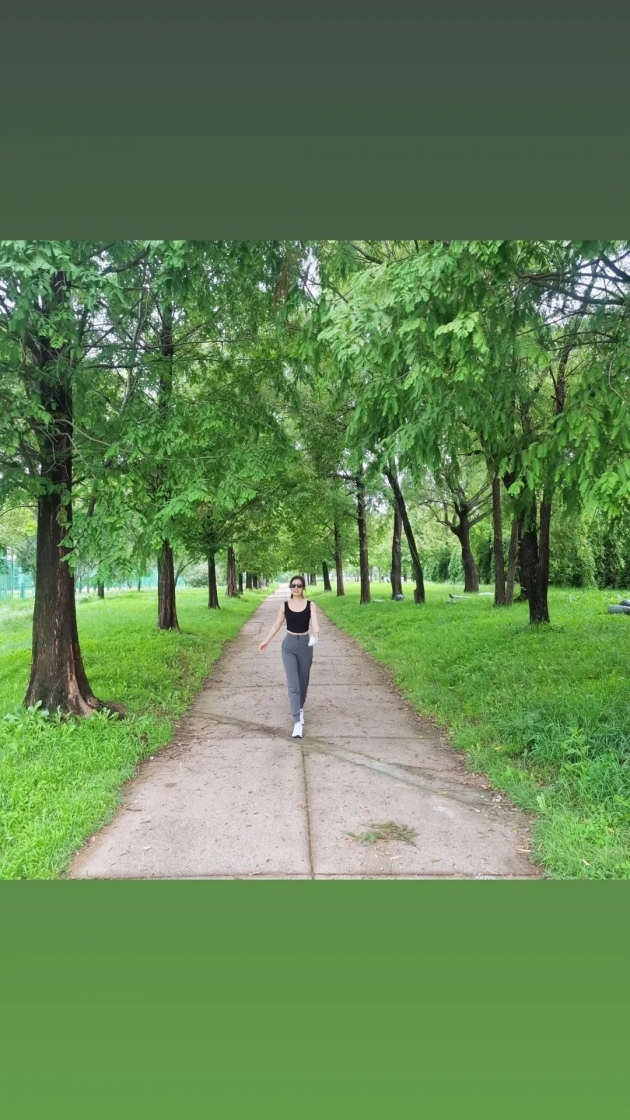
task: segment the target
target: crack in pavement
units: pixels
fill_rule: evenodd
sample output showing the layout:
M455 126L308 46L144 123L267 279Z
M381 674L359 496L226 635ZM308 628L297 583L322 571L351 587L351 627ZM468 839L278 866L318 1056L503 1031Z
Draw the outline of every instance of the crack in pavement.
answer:
M497 809L498 805L492 794L457 788L448 788L444 781L421 777L412 771L428 772L421 767L402 764L387 763L356 751L350 751L329 746L325 740L312 737L296 741L302 751L311 752L334 757L349 763L365 767L405 783L472 806L482 805L487 809ZM261 724L236 717L218 716L208 713L208 717L194 714L190 718L201 721L203 726L237 726L285 740L287 733L285 728Z

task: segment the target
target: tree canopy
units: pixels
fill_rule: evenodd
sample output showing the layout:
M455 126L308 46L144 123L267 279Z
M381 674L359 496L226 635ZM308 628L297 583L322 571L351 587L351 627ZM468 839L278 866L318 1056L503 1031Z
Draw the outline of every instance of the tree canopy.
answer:
M25 702L85 715L101 706L84 674L76 619L74 573L86 562L101 580L158 566L158 627L177 629L175 553L208 564L209 606L218 607L215 556L225 557L228 590L237 595L243 573L266 578L286 570L335 575L342 595L344 564L359 564L362 603L370 602L370 536L383 559L390 523L392 590L400 584L401 548L414 576L416 604L424 602L423 552L433 538L427 517L436 517L457 540L467 592L479 589L479 565L495 578L495 604L510 605L515 581L528 599L532 623L548 622L547 585L565 551L567 517L593 535L591 553L614 570L610 526L625 524L630 506L630 243L615 241L408 241L3 241L0 250L0 542L9 534L35 572L33 663ZM474 556L476 534L484 531L490 551Z

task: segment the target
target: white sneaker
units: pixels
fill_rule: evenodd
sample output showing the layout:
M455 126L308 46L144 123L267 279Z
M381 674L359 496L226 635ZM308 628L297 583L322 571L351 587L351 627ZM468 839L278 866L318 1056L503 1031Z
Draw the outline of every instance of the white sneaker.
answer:
M302 723L298 721L294 723L294 728L292 733L292 737L297 737L301 738L303 734Z
M300 722L303 726L305 722L304 715L304 709L300 709Z

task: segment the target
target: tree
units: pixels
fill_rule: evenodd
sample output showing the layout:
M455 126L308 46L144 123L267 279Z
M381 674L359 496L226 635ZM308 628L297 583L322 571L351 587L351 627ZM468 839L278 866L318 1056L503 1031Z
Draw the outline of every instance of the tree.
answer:
M171 530L183 507L205 496L188 450L199 420L200 393L190 393L192 372L203 381L202 360L223 372L230 363L230 328L234 326L239 357L243 351L241 334L254 339L276 315L273 305L279 291L290 288L301 246L277 242L47 242L0 242L0 447L0 498L23 496L38 503L37 562L32 671L25 702L84 716L101 706L85 676L77 633L73 571L82 554L96 556L101 575L117 553L128 553L124 527L131 514L141 522L140 537L159 552L160 586L159 626L176 627ZM209 429L218 417L206 399L201 418ZM267 338L263 361L276 362ZM73 521L75 505L83 516Z
M401 549L402 517L398 505L395 505L394 510L392 542L392 553L390 574L391 590L391 596L393 600L398 596L402 595L402 570Z
M437 520L448 528L458 539L461 549L462 566L464 574L464 590L468 593L479 592L479 577L471 545L471 530L488 516L488 504L491 499L491 485L482 466L468 464L467 469L455 460L444 461L441 470L427 473L422 500L432 511ZM502 563L502 546L501 542L500 562Z
M417 605L425 602L424 574L415 538L402 488L394 465L391 461L383 472L392 490L395 502L405 533L413 567L415 582L414 600Z
M445 448L456 450L462 429L471 432L492 471L508 490L520 525L520 558L532 623L548 621L549 523L554 492L585 494L599 484L622 493L601 450L606 447L618 465L627 440L621 433L627 372L618 346L627 328L619 286L627 282L618 276L617 293L611 296L610 268L606 275L609 304L598 309L594 320L615 343L598 348L592 331L591 344L600 355L595 366L584 359L582 325L593 304L588 289L594 270L582 267L584 252L577 242L401 242L349 276L340 297L330 297L323 336L347 376L362 378L362 390L353 419L356 430L375 428L374 415L387 418L385 441L403 456L412 448L428 467L439 467ZM603 372L602 353L609 353L612 387L599 375L594 388L592 374Z
M158 552L158 628L177 629L173 556L177 532L188 512L194 517L201 502L216 504L217 486L226 484L225 462L234 463L233 450L267 425L276 430L265 396L265 386L279 377L279 351L271 299L276 266L274 243L256 243L253 250L240 243L161 243L156 244L143 275L144 300L139 303L136 318L119 327L141 348L130 406L113 459L124 465L123 482L126 500L146 519L144 534ZM230 594L237 588L237 573L230 553Z
M94 372L89 367L89 356L108 331L107 308L110 303L126 300L124 277L149 250L124 242L112 243L59 241L37 242L4 242L0 242L0 370L1 374L0 485L3 493L20 494L37 501L36 574L31 673L24 703L85 716L103 705L91 691L84 669L78 638L73 574L69 564L76 458L97 434L89 429L97 398L110 371Z
M307 360L300 351L293 358L293 374L289 430L299 461L299 474L288 498L292 529L291 536L295 570L317 570L330 561L335 564L337 596L344 595L344 557L358 551L362 570L361 602L369 602L369 564L367 544L367 486L364 466L359 455L353 459L347 436L351 403L335 394L332 371L327 364L325 353L313 352L306 346ZM349 529L353 522L355 535L352 541Z

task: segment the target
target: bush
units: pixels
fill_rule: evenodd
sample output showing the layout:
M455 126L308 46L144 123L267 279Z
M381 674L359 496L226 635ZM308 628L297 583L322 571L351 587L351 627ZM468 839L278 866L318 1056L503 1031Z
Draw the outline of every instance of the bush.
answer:
M563 516L561 512L558 517L552 520L550 535L550 583L557 585L588 588L595 587L596 564L587 530L582 518L578 516L571 517Z
M480 583L485 584L491 584L494 580L494 563L493 542L490 537L484 537L478 542L475 557ZM504 541L504 554L508 553Z
M207 563L200 563L189 568L183 573L183 577L187 586L195 588L208 587L208 568Z
M453 584L464 583L464 572L462 563L461 550L459 546L455 546L451 551L448 569L448 581Z
M621 518L611 524L600 515L595 515L590 527L589 537L594 557L596 583L601 588L625 588L630 581L630 527L628 518Z
M451 552L446 544L440 544L431 549L423 552L423 568L425 579L431 582L444 582L448 579L449 567L451 556Z

